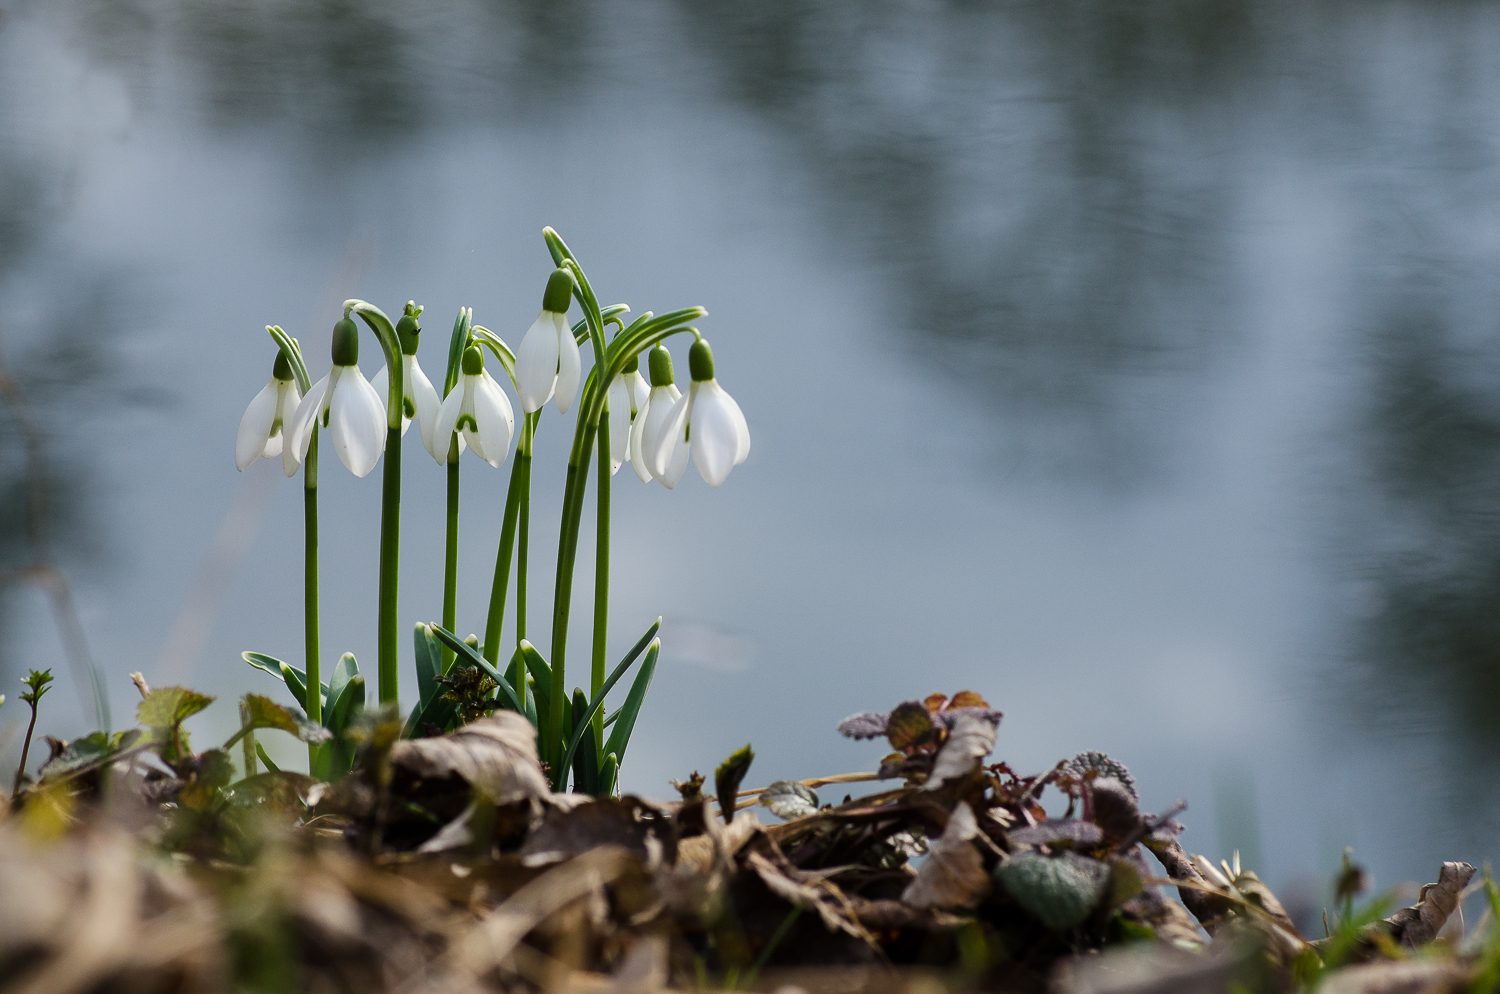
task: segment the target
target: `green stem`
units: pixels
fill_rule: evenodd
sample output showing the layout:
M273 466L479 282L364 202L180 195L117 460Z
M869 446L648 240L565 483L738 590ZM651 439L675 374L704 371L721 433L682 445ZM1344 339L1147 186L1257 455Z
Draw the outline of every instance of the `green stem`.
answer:
M443 615L443 626L450 631L456 630L456 608L460 481L460 466L457 448L457 434L450 443L447 466L447 515ZM442 650L442 672L447 672L455 654L445 646Z
M482 654L490 664L498 667L502 625L522 489L529 470L530 457L521 455L518 451L511 473L493 579Z
M521 458L524 463L524 478L518 524L517 544L516 637L517 644L526 637L528 559L529 535L529 512L531 469L531 456L528 454Z
M400 497L401 479L401 444L400 409L398 405L396 426L388 428L384 459L378 599L378 689L380 704L397 702L399 694L398 667L398 621Z
M549 728L555 730L549 750L550 765L564 779L567 772L559 769L566 737L563 733L563 707L566 694L566 647L574 571L583 501L588 474L587 462L597 429L597 425L580 422L573 450L582 453L582 459L569 461L565 486L563 512L560 531L554 599L551 663L552 668Z
M309 720L316 723L322 719L322 701L320 691L320 643L318 533L318 506L317 501L319 430L315 419L303 471L304 477L305 564L304 587L305 669L313 692L307 696L306 709ZM309 770L315 774L320 746L309 742Z
M609 421L610 413L607 406L601 415L597 434L598 456L598 483L596 537L596 577L594 599L594 624L590 699L598 694L605 681L608 613L612 460L610 450ZM593 719L595 746L599 753L598 760L602 765L603 724L604 716L602 707Z

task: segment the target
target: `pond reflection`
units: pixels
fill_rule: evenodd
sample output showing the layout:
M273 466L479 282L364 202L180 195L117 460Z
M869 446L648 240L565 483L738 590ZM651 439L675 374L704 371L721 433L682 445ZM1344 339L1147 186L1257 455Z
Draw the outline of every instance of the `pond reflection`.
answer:
M1485 708L1500 682L1500 422L1491 279L1500 257L1493 43L1500 15L1481 4L1072 0L1056 3L764 3L305 2L84 1L23 9L0 29L0 50L118 80L130 107L119 161L86 142L37 154L46 119L81 114L48 86L3 83L8 137L0 136L0 288L21 304L7 346L58 435L56 514L70 564L101 544L85 526L106 485L79 454L85 420L162 398L145 385L178 383L191 419L229 418L214 390L130 354L191 356L222 295L291 309L317 297L353 231L396 249L377 290L387 295L467 277L511 204L533 198L606 215L589 256L628 273L640 249L612 225L655 196L665 219L640 244L676 245L672 225L724 233L713 259L693 259L716 300L773 299L793 318L843 321L823 337L870 354L865 383L828 385L775 355L746 356L746 407L758 406L757 459L714 513L751 528L768 561L818 559L823 575L785 578L750 557L725 569L723 598L668 587L700 630L734 632L747 662L708 692L769 704L783 658L764 642L831 616L865 639L874 687L899 684L899 644L944 626L942 690L962 658L1017 658L1010 694L1046 703L1057 666L1110 681L1121 659L1140 667L1132 707L1180 681L1226 680L1221 706L1255 713L1254 729L1179 718L1156 755L1245 753L1276 737L1243 780L1281 776L1324 742L1325 716L1282 706L1314 682L1313 703L1337 698L1351 766L1395 724L1426 744L1419 789L1460 790L1477 758L1500 759L1500 734ZM806 424L842 429L873 393L896 411L884 469L815 448ZM176 316L72 347L120 296L172 301ZM148 566L142 589L190 572L203 550L187 544L157 558L108 533L101 546ZM1147 754L1160 744L1118 702L1075 720ZM145 272L92 250L91 227L130 226ZM0 434L0 492L18 488L15 438ZM681 494L683 510L652 512L649 526L715 520ZM14 559L21 518L13 500L0 515L0 552ZM446 242L401 213L415 202L437 215L420 221L466 234ZM806 269L833 301L816 300L782 269ZM120 574L99 577L100 600L126 599ZM1478 826L1462 840L1489 852L1497 840ZM869 535L888 536L890 561L871 557ZM146 448L182 430L164 418ZM163 626L116 629L149 642ZM1280 811L1319 800L1285 795Z

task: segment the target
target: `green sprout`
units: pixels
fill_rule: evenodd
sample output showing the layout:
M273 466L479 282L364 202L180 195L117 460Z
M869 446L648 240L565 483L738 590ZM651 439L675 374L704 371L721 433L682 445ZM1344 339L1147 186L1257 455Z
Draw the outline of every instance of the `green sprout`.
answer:
M25 774L26 765L36 724L39 701L49 689L54 679L49 669L41 671L33 670L21 682L28 688L21 694L21 699L29 705L31 711L29 724L25 735L20 763L17 769L12 792L13 797L19 794ZM0 697L1 704L4 697Z

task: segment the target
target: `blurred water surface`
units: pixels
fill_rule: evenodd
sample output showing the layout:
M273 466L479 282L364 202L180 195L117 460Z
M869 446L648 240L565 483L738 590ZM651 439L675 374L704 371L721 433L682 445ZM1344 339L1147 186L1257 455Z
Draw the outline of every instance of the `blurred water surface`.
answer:
M1498 854L1491 793L1500 751L1500 349L1495 318L1500 249L1500 10L1482 3L1201 0L710 5L684 2L6 2L0 28L0 336L49 436L52 529L120 719L131 710L130 670L228 695L272 688L237 659L245 647L300 659L300 493L268 462L234 473L233 430L274 354L261 326L278 322L304 339L317 371L342 298L423 302L433 369L458 306L515 343L533 318L549 264L538 232L551 223L571 242L603 297L658 311L701 302L723 382L747 412L755 449L718 492L691 476L675 493L616 477L613 640L621 651L657 613L667 614L665 662L622 779L647 794L752 740L756 781L870 768L880 750L839 740L833 726L848 713L971 686L1007 712L998 752L1018 768L1040 769L1081 749L1102 749L1130 764L1152 806L1187 797L1188 847L1218 856L1238 845L1285 887L1329 872L1342 845L1354 844L1383 886ZM373 661L378 477L354 480L331 460L323 475L324 653ZM403 622L439 615L443 473L407 439ZM460 628L481 629L507 474L466 460ZM545 636L566 432L554 413L539 439L530 634ZM45 599L17 586L6 599L4 684L32 664L66 668ZM9 428L0 437L0 566L26 564L23 448ZM83 731L89 719L66 679L49 715L60 731Z

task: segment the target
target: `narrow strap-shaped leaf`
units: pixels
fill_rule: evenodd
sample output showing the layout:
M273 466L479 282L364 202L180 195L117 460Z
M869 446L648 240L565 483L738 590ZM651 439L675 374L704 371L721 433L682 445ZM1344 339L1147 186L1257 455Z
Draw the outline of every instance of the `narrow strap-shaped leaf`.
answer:
M535 688L539 709L543 712L549 712L551 693L552 672L550 666L530 642L523 639L518 648L523 660L535 683Z
M469 343L472 320L470 309L461 307L457 316L451 337L442 395L443 398L452 390L457 383L460 372L462 355Z
M305 672L295 670L288 664L282 663L280 670L282 679L298 704L305 712L307 708L307 690L305 682Z
M356 674L347 682L339 696L333 703L329 710L330 717L326 727L336 735L342 738L356 709L363 707L365 694L365 682L363 676Z
M256 753L261 763L265 765L269 771L275 773L280 772L280 768L272 761L266 753L263 746L257 742L256 745Z
M504 341L490 329L480 325L474 325L471 331L471 336L474 343L482 345L488 348L502 367L514 386L516 381L514 353Z
M562 779L571 765L572 758L582 737L583 726L592 720L593 715L602 707L605 697L639 655L642 649L646 648L644 642L638 642L609 676L588 706L588 711L582 724L576 724L560 768L557 772L553 789L562 790ZM647 656L648 661L653 665L660 646L659 641L652 641ZM653 638L660 626L661 620L659 617L643 638Z
M312 383L298 343L279 326L267 325L266 329L287 359L298 385L299 394L306 395Z
M434 634L442 643L455 651L455 661L462 659L481 670L494 680L515 711L525 714L525 708L507 678L488 662L475 648L440 626L432 624L431 628Z
M577 752L572 763L575 791L592 795L598 790L598 755L596 747L585 747ZM572 714L576 716L588 714L587 701L581 688L576 690L572 699ZM574 735L591 736L592 730L586 727L580 728L575 725Z
M607 715L603 723L603 727L609 727L615 723L619 718L621 714L621 710L617 709L616 711Z
M305 693L306 677L305 671L266 654L246 650L241 655L248 664L284 681L299 705L306 709ZM320 682L325 701L328 691L328 684ZM288 682L282 668L292 673L293 680Z
M614 717L619 719L604 746L605 754L615 754L622 763L640 711L654 676L658 654L654 651L648 654L633 682L624 704Z
M437 641L427 626L418 622L414 628L415 662L418 680L419 696L419 708L426 708L438 694L437 676L441 675L441 652Z
M618 757L612 753L607 753L599 773L597 796L612 796L616 793L619 763Z
M335 702L353 676L359 673L357 662L352 653L344 653L335 666L328 686L327 699Z

